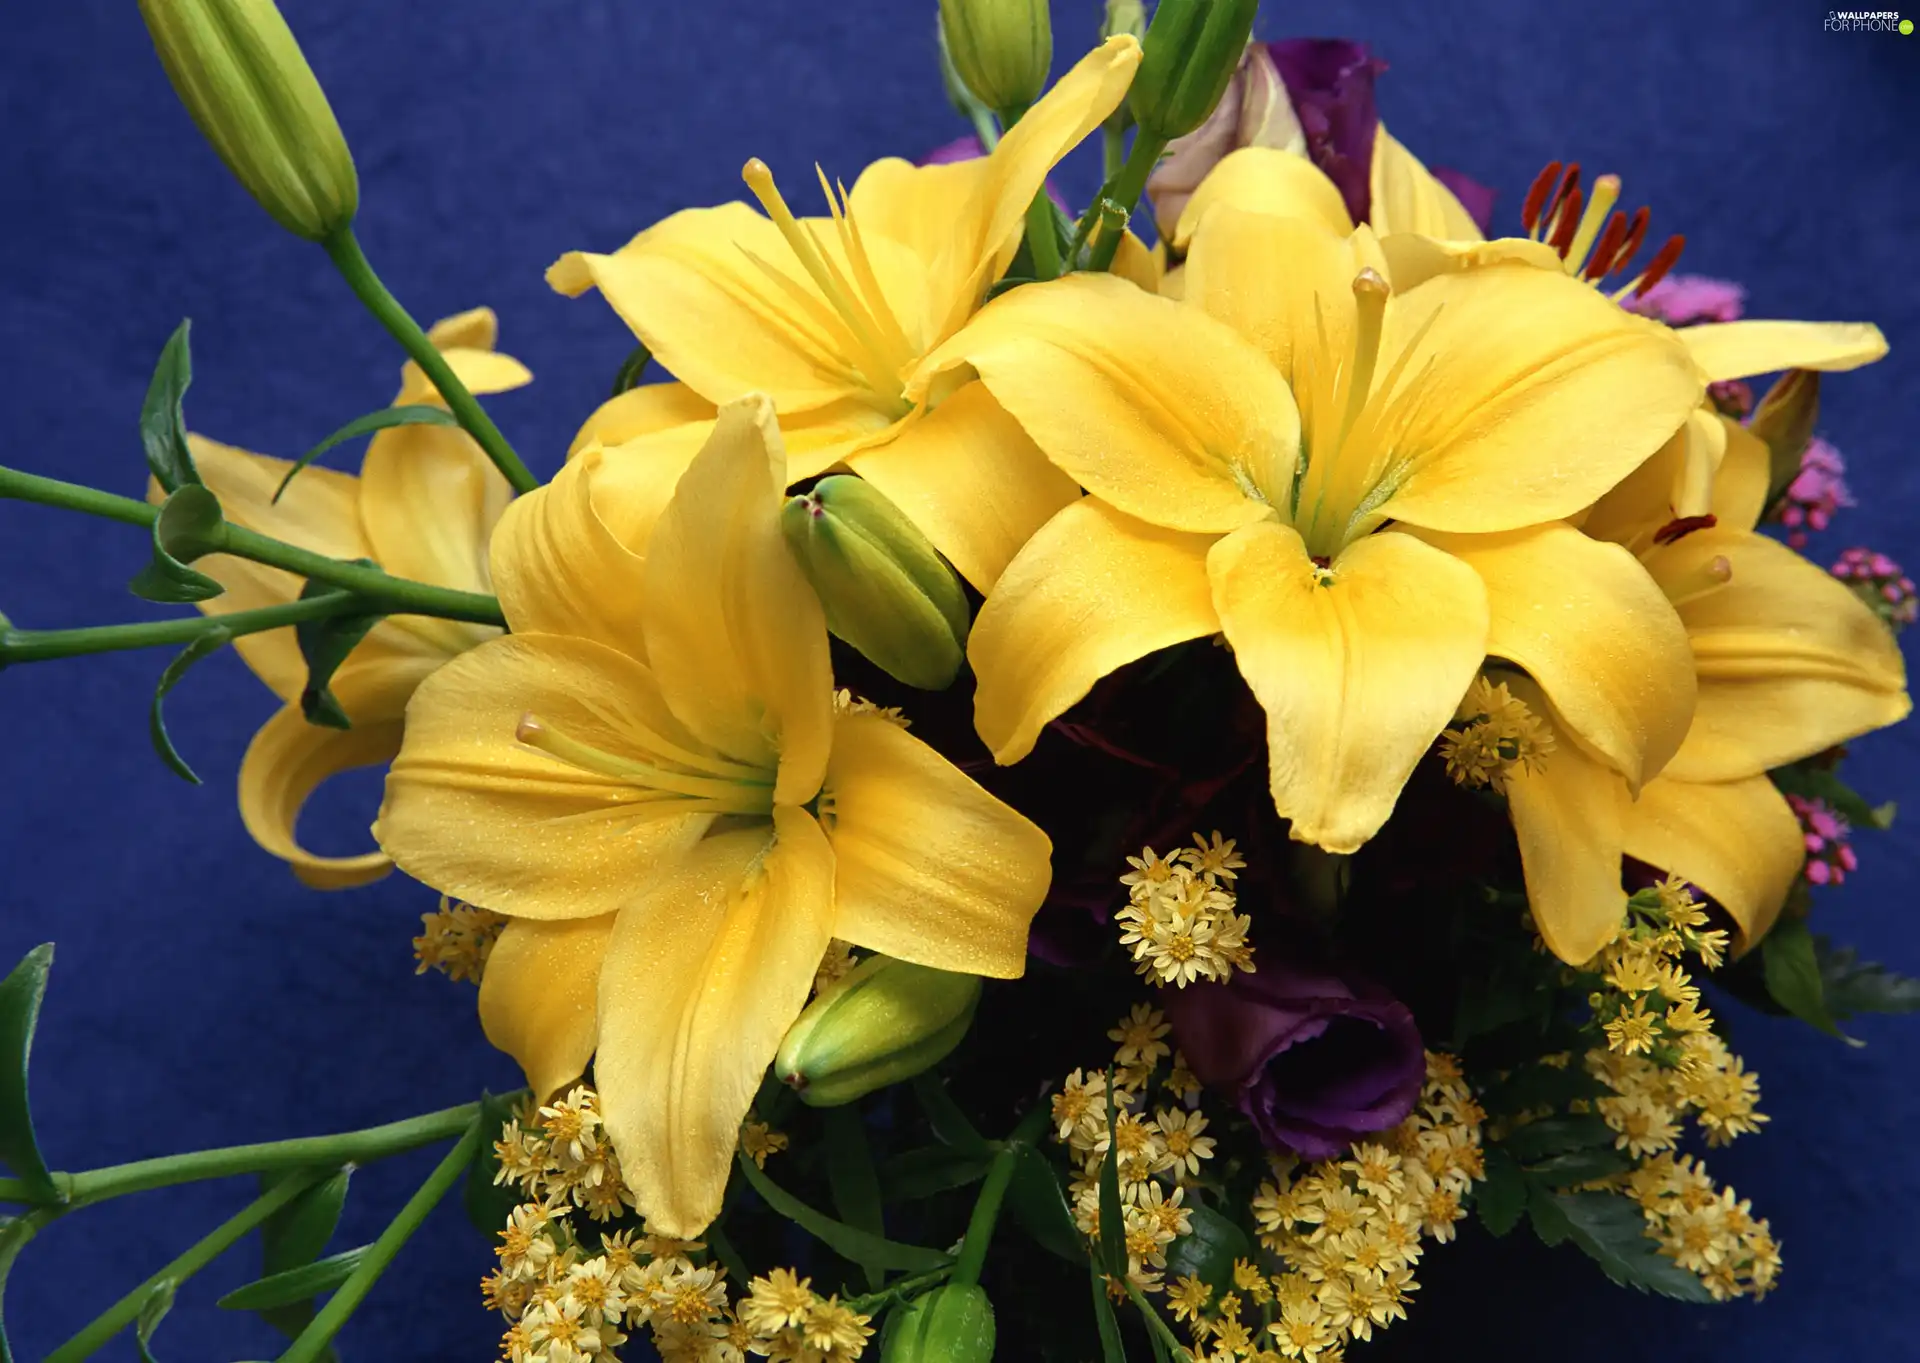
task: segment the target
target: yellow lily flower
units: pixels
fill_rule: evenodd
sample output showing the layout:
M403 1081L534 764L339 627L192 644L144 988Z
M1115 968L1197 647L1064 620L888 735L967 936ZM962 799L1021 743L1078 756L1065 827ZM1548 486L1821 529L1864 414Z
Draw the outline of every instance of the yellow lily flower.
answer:
M1570 583L1606 620L1637 618L1645 603L1606 590L1638 579L1558 522L1633 470L1679 426L1702 392L1684 350L1669 336L1562 276L1516 265L1455 272L1399 293L1373 234L1218 206L1208 212L1190 243L1184 304L1146 294L1120 280L1082 276L1016 290L996 301L930 360L923 383L951 366L968 366L1047 454L1093 494L1058 513L1013 561L977 617L968 652L978 677L975 724L1001 763L1025 756L1043 728L1114 668L1179 641L1222 632L1268 716L1272 798L1297 839L1351 853L1384 823L1409 773L1448 720L1486 654L1496 621L1508 648L1551 661L1559 616L1495 597L1453 537L1499 536L1514 593L1534 582ZM1607 754L1636 782L1684 728L1686 693L1669 685L1660 640L1568 656L1556 674Z
M755 394L720 407L711 434L683 474L655 462L647 489L634 462L590 451L510 509L493 539L493 578L513 634L484 644L437 671L416 691L375 833L403 869L438 889L510 916L484 976L479 1006L489 1038L516 1056L542 1095L593 1065L606 1125L648 1223L662 1234L693 1237L718 1213L741 1121L833 938L941 969L1008 978L1023 973L1028 926L1049 885L1047 837L882 713L834 704L823 613L783 540L777 517L789 472L769 400Z
M774 400L796 481L845 463L900 507L967 579L984 592L1030 533L1077 494L1077 488L1037 452L1015 422L979 388L909 400L905 385L923 357L965 324L1017 252L1027 209L1052 166L1119 106L1141 56L1136 40L1122 34L1082 59L983 158L926 167L890 157L867 166L849 194L820 177L832 217L796 220L762 162L750 162L745 175L766 216L739 202L673 214L611 255L571 252L548 272L549 283L570 297L596 287L677 382L637 388L597 412L576 446L630 444L635 455L684 469L712 428L716 405L757 390ZM1145 250L1130 239L1121 266L1148 281L1156 279Z
M205 484L218 497L226 520L339 560L370 558L393 574L438 586L489 593L487 539L513 494L472 438L455 427L391 427L372 436L358 477L315 466L303 470L274 502L292 462L189 436L190 448ZM375 625L334 674L329 686L353 723L346 731L307 724L298 702L308 674L292 627L240 636L232 644L254 673L285 703L251 741L239 771L239 809L248 832L262 848L285 861L303 882L320 889L347 888L377 880L392 868L380 850L343 857L320 856L301 847L294 830L301 808L322 781L343 770L386 763L399 750L403 712L415 687L440 664L500 631L490 627L427 617L390 616ZM475 394L499 393L525 385L532 376L517 360L496 352L497 321L484 307L443 320L428 333L457 375ZM240 558L215 554L194 564L226 590L199 607L210 616L292 602L304 586L297 575ZM445 404L417 364L407 361L395 405Z

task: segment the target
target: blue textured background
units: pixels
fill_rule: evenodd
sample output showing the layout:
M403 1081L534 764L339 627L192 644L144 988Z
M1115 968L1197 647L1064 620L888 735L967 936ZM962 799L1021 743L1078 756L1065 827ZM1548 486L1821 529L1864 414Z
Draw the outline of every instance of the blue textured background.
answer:
M0 779L11 794L0 828L0 959L55 938L60 950L34 1062L41 1141L55 1167L83 1168L222 1141L271 1139L386 1121L517 1082L477 1035L470 987L413 977L407 942L434 896L399 878L345 897L307 892L245 839L230 794L241 750L273 702L231 655L201 666L169 704L176 738L210 783L190 791L146 751L144 707L165 657L146 653L17 669L0 678ZM287 7L359 159L367 251L423 320L486 301L538 382L493 410L537 470L549 471L631 343L604 305L549 294L541 272L565 248L612 246L671 209L735 197L742 160L763 155L800 199L814 158L847 181L874 156L918 153L960 131L939 97L927 4L898 0L652 4L639 0L289 0ZM1270 7L1261 31L1361 36L1389 60L1380 107L1396 133L1425 156L1500 186L1506 226L1531 175L1551 157L1619 171L1662 231L1688 233L1687 267L1746 281L1756 315L1877 319L1893 341L1893 359L1831 383L1823 430L1849 458L1862 505L1815 545L1820 556L1866 542L1920 567L1920 475L1909 414L1920 313L1914 254L1920 37L1824 34L1822 4L1635 0L1579 7L1401 1ZM176 105L129 0L9 5L0 73L0 461L134 494L144 479L133 423L155 353L183 314L196 318L191 424L216 438L287 455L391 396L398 358L311 247L277 232L227 176ZM1509 1356L1612 1360L1631 1342L1669 1360L1919 1359L1915 1043L1912 1021L1864 1019L1852 1052L1792 1024L1742 1020L1740 1047L1762 1077L1771 1126L1711 1161L1771 1221L1787 1255L1783 1288L1762 1307L1682 1308L1612 1290L1571 1253L1469 1243L1429 1255L1411 1320L1355 1358L1468 1356L1449 1331L1497 1332ZM31 1246L13 1277L9 1317L21 1358L34 1359L238 1205L241 1189L220 1185L144 1195L68 1218ZM23 627L103 623L155 614L121 586L145 558L138 533L13 504L0 505L0 605ZM351 1358L488 1358L496 1330L474 1294L489 1248L444 1206L343 1335ZM1920 818L1863 840L1858 879L1822 896L1821 927L1920 974L1912 889L1920 870ZM162 1358L227 1359L268 1355L275 1336L209 1303L250 1274L239 1254L194 1282L159 1338ZM1867 794L1920 807L1915 728L1863 742L1851 772ZM363 1171L337 1244L369 1240L428 1167L430 1156ZM370 780L327 795L309 825L316 846L355 849L378 789ZM1094 0L1056 4L1060 70L1094 23ZM1061 178L1084 195L1092 175L1083 163Z

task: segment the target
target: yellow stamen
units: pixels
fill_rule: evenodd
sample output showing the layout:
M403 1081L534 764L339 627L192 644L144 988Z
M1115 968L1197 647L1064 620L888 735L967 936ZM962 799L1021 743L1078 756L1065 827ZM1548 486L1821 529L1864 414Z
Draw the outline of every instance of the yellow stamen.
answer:
M559 731L529 712L521 717L514 733L519 742L577 768L629 783L656 797L673 812L711 812L766 816L772 809L772 781L764 779L744 780L705 777L657 766L601 750Z
M1369 266L1357 274L1352 285L1356 308L1356 329L1353 362L1349 374L1341 437L1342 442L1352 430L1371 390L1386 304L1390 291L1387 281Z
M1590 198L1565 258L1565 267L1568 273L1578 276L1584 267L1587 257L1620 196L1621 182L1617 175L1609 174L1598 177L1594 182Z
M1683 575L1668 581L1664 587L1670 603L1676 607L1698 599L1718 589L1731 580L1732 572L1730 561L1724 556L1716 556Z
M849 197L843 183L835 182L830 185L821 167L816 162L816 172L842 245L869 313L881 330L885 340L902 363L912 357L913 349L889 306L872 265L857 223L853 216Z

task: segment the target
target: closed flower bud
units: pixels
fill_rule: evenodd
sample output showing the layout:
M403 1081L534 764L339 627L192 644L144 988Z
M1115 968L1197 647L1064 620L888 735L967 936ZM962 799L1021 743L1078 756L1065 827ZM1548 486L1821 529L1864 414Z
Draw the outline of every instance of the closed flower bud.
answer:
M1099 36L1102 40L1123 34L1130 35L1138 41L1143 38L1147 27L1147 17L1142 0L1108 0Z
M1808 370L1788 370L1774 383L1754 412L1748 427L1769 448L1769 507L1783 497L1802 470L1803 458L1813 440L1813 431L1819 415L1820 373Z
M995 1332L994 1313L985 1291L977 1285L946 1284L915 1299L890 1317L882 1354L882 1363L989 1363L994 1354Z
M1250 43L1213 112L1201 126L1171 143L1147 180L1146 188L1162 240L1170 240L1182 211L1201 182L1218 162L1234 151L1249 147L1267 147L1305 154L1308 146L1278 69L1265 44Z
M856 476L838 475L822 479L810 493L789 498L782 516L783 529L802 568L820 598L829 630L898 680L923 689L942 689L951 683L963 660L970 612L958 578L921 533L884 496Z
M811 1106L838 1106L926 1070L954 1049L969 1027L981 987L979 977L939 970L884 956L873 956L821 991L788 1031L775 1058L775 1074Z
M1046 84L1052 57L1050 14L1046 0L940 0L942 37L955 71L968 88L992 111L1016 115L1036 100Z
M138 0L165 71L192 118L233 174L279 224L303 238L320 241L351 221L358 205L358 184L352 158L326 98L273 0Z
M1149 135L1169 140L1196 130L1215 109L1240 62L1249 38L1259 0L1160 0L1143 43L1143 57L1129 92L1129 103L1139 127Z

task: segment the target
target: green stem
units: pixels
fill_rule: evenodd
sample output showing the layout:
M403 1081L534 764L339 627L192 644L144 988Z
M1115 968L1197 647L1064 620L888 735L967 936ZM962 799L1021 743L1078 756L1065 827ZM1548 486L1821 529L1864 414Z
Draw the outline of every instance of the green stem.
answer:
M361 1165L443 1140L468 1128L482 1109L479 1103L470 1103L396 1122L342 1134L222 1148L129 1163L55 1178L64 1182L75 1205L180 1183L311 1166L337 1168L346 1164Z
M1129 216L1143 194L1147 179L1165 148L1168 139L1152 136L1140 129L1118 175L1111 183L1111 191L1103 196L1117 202ZM1095 241L1091 252L1090 269L1098 271L1108 270L1126 229L1124 220L1118 230L1101 233Z
M970 107L968 111L975 133L985 152L991 153L997 145L1001 135L992 115L985 107L975 104Z
M950 1265L921 1274L901 1279L881 1290L860 1296L845 1299L843 1303L849 1310L862 1314L871 1315L890 1302L907 1300L909 1296L925 1288L935 1286L949 1279L954 1271Z
M515 490L525 494L540 485L424 331L385 286L365 256L349 224L322 241L327 254L357 297L432 381L461 425L477 442Z
M280 1358L278 1363L316 1363L337 1331L342 1327L420 1224L465 1172L485 1136L477 1111L460 1139L381 1234L355 1268Z
M0 1178L0 1202L34 1206L41 1205L43 1199L35 1194L31 1185L22 1180L5 1178Z
M155 646L188 643L214 629L224 629L237 636L345 614L362 608L349 592L334 592L285 604L216 616L196 616L160 621L59 630L26 630L0 629L0 666ZM9 1200L3 1190L0 1200Z
M1021 1121L996 1153L972 1212L958 1258L952 1272L952 1282L963 1287L977 1285L1004 1199L1020 1155L1029 1147L1049 1116L1049 1106L1042 1099Z
M1026 216L1026 236L1034 266L1036 280L1043 281L1057 279L1061 273L1062 261L1054 227L1053 210L1044 186L1029 205Z
M131 524L150 526L158 514L158 508L142 501L87 487L0 466L0 499L17 500L74 510Z
M1126 124L1115 118L1111 118L1102 126L1103 177L1105 181L1110 182L1116 179L1122 169L1126 153Z
M1192 1363L1192 1355L1133 1281L1129 1279L1124 1282L1125 1290L1149 1326L1173 1351L1175 1359L1182 1363Z
M280 1182L132 1290L48 1356L46 1363L78 1363L93 1354L135 1319L153 1292L167 1281L184 1282L315 1182L324 1171L314 1170L311 1177L286 1179Z

